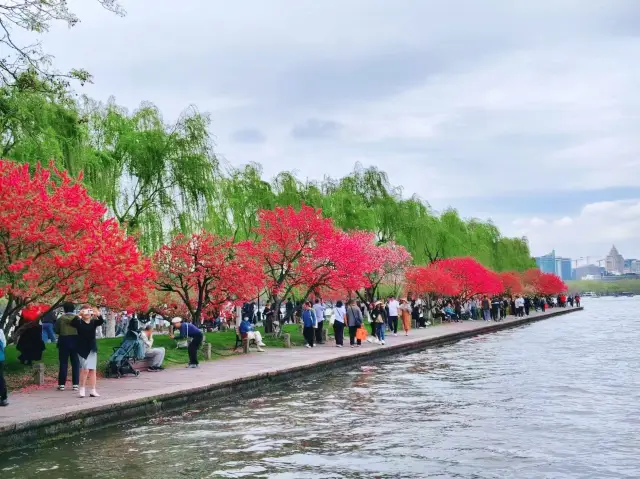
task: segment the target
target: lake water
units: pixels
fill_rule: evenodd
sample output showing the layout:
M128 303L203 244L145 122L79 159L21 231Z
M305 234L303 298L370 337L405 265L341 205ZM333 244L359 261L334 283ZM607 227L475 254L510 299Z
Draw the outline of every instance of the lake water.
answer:
M315 378L256 398L214 409L205 407L137 424L104 430L36 450L26 450L0 458L0 478L162 478L166 477L379 478L639 478L640 468L640 298L605 298L585 300L585 311L409 355L390 358L367 367L345 368L344 374Z

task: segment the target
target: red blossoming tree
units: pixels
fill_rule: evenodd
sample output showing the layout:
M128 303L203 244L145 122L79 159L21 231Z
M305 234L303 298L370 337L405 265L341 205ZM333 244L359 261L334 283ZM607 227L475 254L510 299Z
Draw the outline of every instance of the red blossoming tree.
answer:
M524 293L524 288L522 284L521 278L519 274L514 272L504 272L498 273L503 286L502 292L510 296L519 295Z
M549 296L561 293L566 292L568 289L567 285L557 276L553 274L549 273L542 273L539 278L537 290L537 294L545 296Z
M418 266L409 268L405 274L406 278L406 290L420 295L447 296L457 296L460 292L460 287L456 281L450 273L443 269L439 268L433 264L425 266Z
M311 293L329 290L356 290L367 284L363 274L367 259L359 237L346 234L335 227L330 219L323 218L320 210L305 206L298 211L288 207L259 211L258 238L254 244L253 253L261 264L266 278L266 288L271 300L275 302L277 311L283 299L288 297L294 291L298 291L303 299L308 297Z
M217 308L229 300L238 301L256 297L263 285L263 277L261 267L250 254L246 243L234 244L231 240L206 232L189 236L179 235L173 238L171 243L160 248L154 255L154 261L158 274L155 287L161 292L170 293L180 299L195 324L200 324L204 309Z
M411 255L403 246L399 245L392 241L379 245L375 245L375 237L373 233L363 232L358 232L359 238L362 241L366 263L361 266L364 270L364 275L367 280L363 293L358 291L360 298L368 303L372 303L377 296L378 287L383 284L393 281L402 281L405 270L411 265L412 259Z
M457 296L463 301L465 301L476 295L494 295L502 292L503 286L498 274L486 268L473 258L467 257L462 258L450 258L441 260L434 263L435 267L449 274L457 284L459 289Z
M153 275L150 262L139 253L134 238L128 237L114 219L104 219L107 210L104 205L90 197L80 181L53 167L47 168L37 165L33 174L27 165L0 159L0 295L6 299L7 304L0 320L0 326L7 331L14 325L18 310L35 303L44 303L53 308L65 301L88 302L103 306L144 308L147 304L146 283Z

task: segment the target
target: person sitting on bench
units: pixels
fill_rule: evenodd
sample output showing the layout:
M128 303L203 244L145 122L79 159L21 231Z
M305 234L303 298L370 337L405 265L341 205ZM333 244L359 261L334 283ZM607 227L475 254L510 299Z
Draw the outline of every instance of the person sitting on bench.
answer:
M262 340L260 332L254 330L254 326L253 325L248 317L243 317L242 321L239 327L239 333L242 340L247 339L247 341L255 340L257 347L258 352L262 352L265 351L261 348L265 346Z
M153 325L149 324L144 329L141 336L142 341L144 345L145 359L148 359L150 363L149 370L152 371L160 371L164 369L162 365L165 355L165 348L161 347L153 348Z

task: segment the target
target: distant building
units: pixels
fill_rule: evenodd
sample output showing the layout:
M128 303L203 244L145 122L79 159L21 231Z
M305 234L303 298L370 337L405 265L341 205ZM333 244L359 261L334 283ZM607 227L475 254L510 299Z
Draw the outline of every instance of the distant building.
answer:
M563 281L572 280L572 261L570 258L556 257L556 269L555 274L560 277Z
M551 253L535 258L536 263L541 272L545 273L549 273L556 274L556 260L555 249Z
M610 252L605 259L605 268L607 273L623 274L624 270L624 259L618 251L614 245L613 245Z
M572 260L569 258L564 258L556 255L555 250L552 250L549 254L541 256L535 258L537 265L541 272L546 273L554 274L563 280L571 280L573 276L572 273Z
M623 273L626 274L640 274L640 261L636 259L624 259L624 266Z
M574 270L574 277L578 280L583 279L587 279L600 278L604 272L604 268L598 265L590 264L591 265L586 265L578 267Z

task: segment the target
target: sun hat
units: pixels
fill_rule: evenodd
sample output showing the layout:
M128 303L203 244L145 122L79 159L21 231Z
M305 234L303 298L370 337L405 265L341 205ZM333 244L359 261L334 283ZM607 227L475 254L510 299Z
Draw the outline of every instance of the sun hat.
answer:
M173 324L179 323L183 321L182 318L178 317L174 317L171 321L172 325Z

